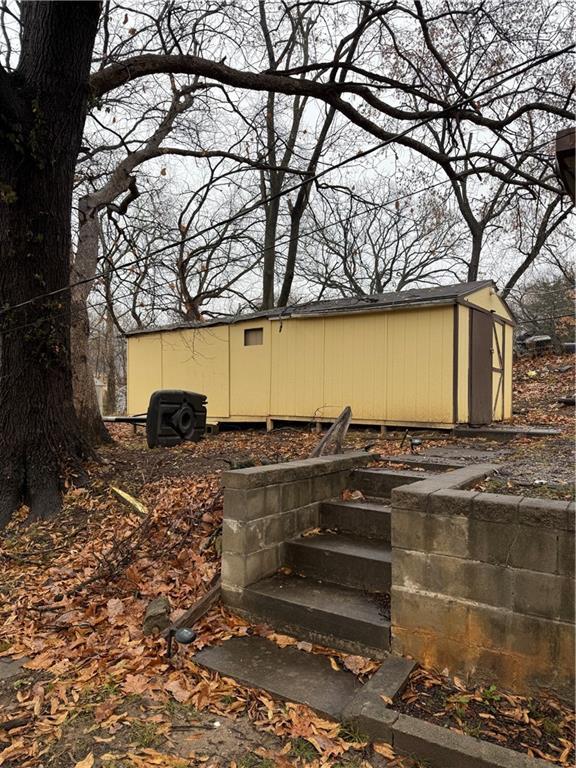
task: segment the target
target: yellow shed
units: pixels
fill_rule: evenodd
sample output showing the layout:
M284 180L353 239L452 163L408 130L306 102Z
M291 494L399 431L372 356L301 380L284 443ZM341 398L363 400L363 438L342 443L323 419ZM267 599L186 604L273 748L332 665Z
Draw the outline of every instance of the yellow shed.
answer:
M351 405L354 423L450 428L458 423L481 425L508 419L512 414L512 361L514 317L491 281L483 281L305 304L242 316L225 316L207 322L128 332L127 393L128 413L145 413L151 393L158 389L181 389L204 393L208 399L208 421L217 422L330 421L347 405Z

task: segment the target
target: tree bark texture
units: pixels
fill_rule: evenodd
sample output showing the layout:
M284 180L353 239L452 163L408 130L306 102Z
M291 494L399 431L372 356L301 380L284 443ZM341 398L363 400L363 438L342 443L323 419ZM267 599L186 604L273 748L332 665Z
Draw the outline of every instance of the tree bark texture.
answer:
M478 277L484 232L483 228L477 227L475 228L471 228L471 233L472 245L470 259L468 265L467 281L471 282L476 281Z
M89 343L90 325L87 307L87 301L91 288L91 282L85 282L71 289L71 320L70 341L74 407L85 440L93 446L111 442L110 436L103 422L99 407L93 373L89 358ZM73 265L71 271L71 282L76 283L93 278L96 273L98 257L98 244L100 233L99 212L97 206L93 204L90 195L79 200L79 215L78 242Z
M32 519L44 518L59 510L62 475L75 476L87 451L73 405L70 354L70 293L62 290L70 281L71 226L70 217L74 172L86 115L90 62L101 4L94 2L22 3L22 46L19 67L12 75L4 72L0 111L0 525L5 525L14 510L23 502L29 506Z
M104 410L107 415L115 415L117 406L117 397L116 356L116 346L115 329L112 314L108 311L106 317L106 364L107 378L104 402Z

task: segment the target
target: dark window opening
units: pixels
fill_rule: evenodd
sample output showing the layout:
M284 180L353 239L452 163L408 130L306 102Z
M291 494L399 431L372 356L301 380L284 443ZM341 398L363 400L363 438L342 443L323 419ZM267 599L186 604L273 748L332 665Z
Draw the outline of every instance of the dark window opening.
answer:
M259 327L261 328L244 329L244 346L248 346L263 345L263 328Z

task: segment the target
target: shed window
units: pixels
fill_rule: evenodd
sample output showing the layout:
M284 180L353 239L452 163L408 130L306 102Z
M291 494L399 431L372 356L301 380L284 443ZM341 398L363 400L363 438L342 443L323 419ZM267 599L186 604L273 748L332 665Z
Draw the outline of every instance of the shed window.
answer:
M244 329L244 346L248 346L263 345L263 329L261 326L260 328Z

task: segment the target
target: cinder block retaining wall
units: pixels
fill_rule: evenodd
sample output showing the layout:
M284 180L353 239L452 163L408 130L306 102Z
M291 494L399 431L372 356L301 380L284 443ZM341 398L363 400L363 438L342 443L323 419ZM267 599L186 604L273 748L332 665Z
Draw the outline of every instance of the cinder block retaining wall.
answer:
M491 467L476 466L450 472L433 479L401 487L392 492L392 648L401 654L410 655L425 664L501 685L519 692L546 687L572 700L574 693L575 631L574 608L574 503L475 492L459 489L471 485Z
M464 490L495 469L490 465L474 465L392 490L392 647L396 652L413 657L424 664L500 685L519 692L544 687L572 700L574 692L574 553L575 549L574 504ZM336 497L350 484L350 472L369 463L374 457L362 451L339 457L327 457L227 472L222 478L225 489L222 568L223 599L230 605L241 607L244 587L274 573L284 562L284 542L319 524L319 502Z
M319 502L338 496L347 485L352 471L371 462L376 457L363 451L337 456L331 456L227 472L223 474L224 504L222 570L222 587L225 601L236 605L244 587L270 575L284 564L284 542L317 525L319 521Z

